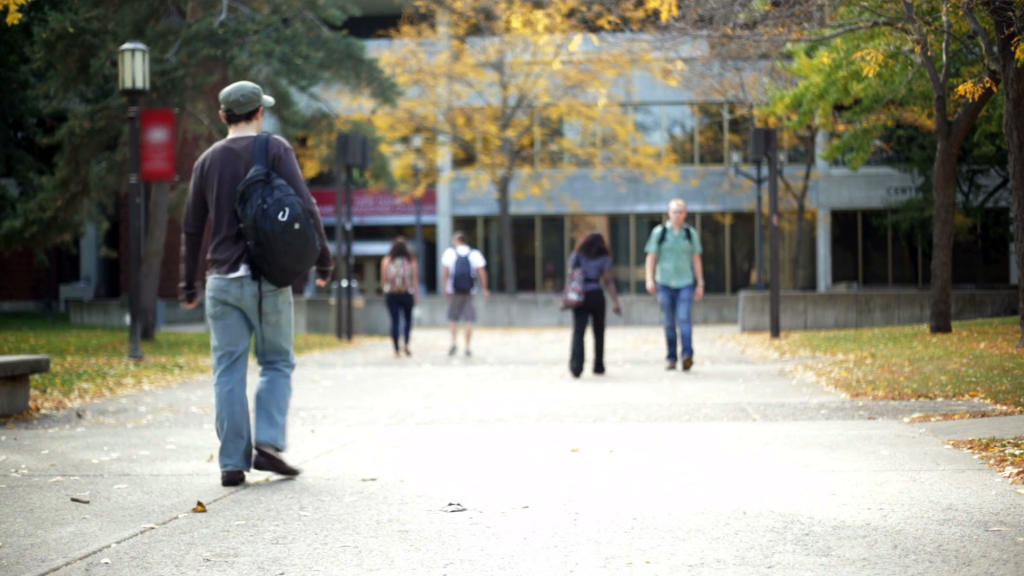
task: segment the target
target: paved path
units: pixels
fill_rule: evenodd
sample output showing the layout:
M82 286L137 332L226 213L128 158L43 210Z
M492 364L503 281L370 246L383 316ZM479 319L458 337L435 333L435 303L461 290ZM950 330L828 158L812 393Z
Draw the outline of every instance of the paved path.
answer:
M715 340L729 328L698 328L698 364L689 374L661 370L662 345L656 330L615 328L609 334L609 375L572 380L566 371L567 331L484 331L478 335L475 358L448 359L442 332L417 332L414 359L395 361L383 341L302 359L296 375L289 456L306 470L296 482L254 473L244 489L221 489L216 467L210 384L204 381L108 401L0 431L0 574L118 575L181 574L541 575L592 574L665 575L1018 575L1024 573L1024 497L970 455L944 447L938 436L900 420L913 412L958 409L954 403L858 403L780 375L780 364L754 362ZM208 514L188 514L198 499L208 504ZM455 513L440 511L454 501L468 510ZM76 494L91 503L72 503Z

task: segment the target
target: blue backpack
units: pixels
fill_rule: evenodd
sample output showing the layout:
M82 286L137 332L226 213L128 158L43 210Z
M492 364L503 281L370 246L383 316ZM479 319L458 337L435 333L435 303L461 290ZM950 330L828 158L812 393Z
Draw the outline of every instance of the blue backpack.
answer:
M452 279L453 291L457 294L470 294L474 286L474 281L470 259L468 254L464 256L456 254L457 258L454 267Z

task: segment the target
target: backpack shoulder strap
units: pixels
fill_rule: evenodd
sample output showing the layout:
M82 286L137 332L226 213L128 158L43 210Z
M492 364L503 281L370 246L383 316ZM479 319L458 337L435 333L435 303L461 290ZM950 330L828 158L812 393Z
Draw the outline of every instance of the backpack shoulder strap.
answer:
M685 225L684 227L686 239L688 242L692 244L692 235L691 228L689 225Z
M256 136L256 138L253 153L253 167L269 168L268 161L270 133L262 132Z
M666 223L660 224L660 231L658 239L657 247L657 251L660 252L660 250L667 237L668 228Z

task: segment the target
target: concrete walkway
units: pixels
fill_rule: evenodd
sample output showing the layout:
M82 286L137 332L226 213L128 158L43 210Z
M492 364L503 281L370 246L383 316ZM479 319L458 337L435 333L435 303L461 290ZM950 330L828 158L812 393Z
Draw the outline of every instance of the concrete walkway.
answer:
M0 428L0 574L118 575L183 574L224 575L527 575L602 574L657 575L1018 575L1024 573L1024 497L972 455L944 447L940 439L957 435L947 426L904 424L901 418L916 413L977 407L941 402L855 402L781 375L781 364L756 362L716 341L728 328L698 327L698 363L690 374L662 370L662 342L656 329L612 329L608 336L608 376L572 380L567 371L567 330L485 331L478 334L474 358L447 358L443 332L415 332L415 359L394 360L385 342L302 358L296 374L288 456L306 472L295 482L251 474L249 485L236 489L220 488L209 380L125 397ZM206 514L189 513L199 499L209 507ZM465 512L443 512L448 503L460 503Z

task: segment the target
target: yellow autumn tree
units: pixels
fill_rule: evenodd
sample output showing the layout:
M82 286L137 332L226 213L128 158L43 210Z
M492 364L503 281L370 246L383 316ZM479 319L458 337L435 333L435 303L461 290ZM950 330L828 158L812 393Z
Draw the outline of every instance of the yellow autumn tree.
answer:
M8 26L12 26L19 23L24 15L19 11L22 7L29 3L30 0L0 0L0 12L6 11L7 12L5 20Z
M647 12L644 7L631 14L615 13L575 0L555 0L542 4L517 0L453 0L440 9L431 2L420 2L405 17L386 47L377 54L381 66L397 80L405 94L396 107L374 110L368 119L384 142L383 151L391 158L392 172L405 187L421 193L429 183L448 176L449 163L465 170L471 190L494 195L499 207L504 288L514 292L516 276L510 213L511 201L531 195L544 197L555 192L561 179L576 170L590 170L595 178L678 178L678 172L656 145L646 143L628 106L629 88L636 73L661 66L640 33L600 34L593 31L630 29ZM420 135L422 145L407 146L414 135ZM433 162L440 155L449 155L450 162Z

